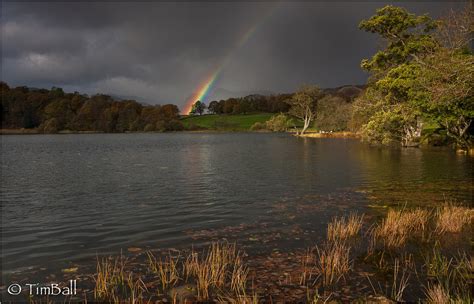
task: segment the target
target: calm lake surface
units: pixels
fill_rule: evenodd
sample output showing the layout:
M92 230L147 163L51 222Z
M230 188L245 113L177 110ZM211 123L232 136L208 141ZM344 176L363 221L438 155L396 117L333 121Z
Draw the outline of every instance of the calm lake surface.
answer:
M6 275L34 267L60 269L85 261L95 262L96 254L116 254L131 247L148 248L185 248L207 242L211 238L225 237L246 244L250 250L279 246L305 246L324 236L324 228L331 217L348 211L371 212L373 205L413 203L421 204L448 199L472 205L473 158L447 149L394 149L371 147L354 139L299 139L286 134L224 133L175 133L171 134L114 134L2 136L1 217L2 273ZM292 237L299 232L309 237ZM260 241L259 232L268 235Z

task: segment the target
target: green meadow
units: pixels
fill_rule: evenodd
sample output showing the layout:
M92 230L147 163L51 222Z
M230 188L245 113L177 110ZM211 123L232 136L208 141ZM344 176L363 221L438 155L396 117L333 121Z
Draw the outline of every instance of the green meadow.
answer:
M206 115L200 115L183 117L181 121L186 129L191 130L211 130L234 131L248 131L254 123L259 122L264 123L274 115L274 113L256 113L252 114L221 115L214 115L210 114Z

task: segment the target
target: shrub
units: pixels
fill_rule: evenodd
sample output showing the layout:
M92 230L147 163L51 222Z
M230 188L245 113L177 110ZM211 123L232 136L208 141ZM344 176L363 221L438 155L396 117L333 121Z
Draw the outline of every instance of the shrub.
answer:
M267 122L266 120L266 129L267 129L274 132L285 132L288 128L289 124L289 120L287 116L285 114L281 113L271 117Z
M320 130L331 131L343 131L348 130L348 124L351 118L352 112L352 105L340 97L332 96L328 95L322 99L318 102L318 109L317 116L315 120L315 127Z
M150 132L155 130L155 126L152 124L147 124L144 129L145 132Z
M251 127L250 129L253 131L258 131L267 129L266 128L266 124L261 122L255 122Z
M40 127L43 131L45 133L57 133L58 131L58 123L56 119L57 118L53 118L48 120L42 125L44 126Z

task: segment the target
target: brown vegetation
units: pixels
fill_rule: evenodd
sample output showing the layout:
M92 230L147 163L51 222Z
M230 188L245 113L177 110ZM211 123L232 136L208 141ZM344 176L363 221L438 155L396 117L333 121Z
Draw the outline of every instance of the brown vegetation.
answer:
M139 276L126 268L127 261L123 256L98 260L94 294L96 300L114 302L142 303L148 301L161 301L165 298L169 301L211 301L231 303L259 303L264 299L285 299L290 295L291 299L312 302L325 301L338 294L341 289L350 292L349 288L361 278L368 279L374 293L367 300L380 299L398 301L406 300L407 289L420 280L425 282L424 293L428 302L468 300L472 296L469 290L472 267L469 255L461 253L458 257L446 256L438 247L440 213L452 220L457 219L462 210L447 204L434 212L420 208L412 209L388 210L386 217L370 231L369 236L384 245L381 250L374 248L373 243L361 257L357 244L351 247L349 239L359 234L364 216L355 214L334 218L327 226L328 240L323 244L295 254L283 255L280 259L275 255L252 260L250 265L244 262L244 254L238 251L236 245L228 243L212 243L208 249L203 251L177 252L157 256L148 251L148 272ZM402 247L408 240L423 238L424 242L434 242L432 253L421 256L416 252L410 252L409 247ZM374 261L371 275L364 270L361 275L361 267L368 270L360 261L370 261ZM373 284L368 276L384 275ZM473 211L464 207L462 215ZM285 289L284 294L279 292L279 288ZM276 298L271 293L276 291ZM454 230L459 232L462 228Z
M429 211L418 208L413 210L397 210L391 209L389 210L386 218L372 229L373 245L375 245L379 240L383 242L384 246L391 247L398 247L404 245L410 236L422 232L424 232L427 226L430 215Z
M327 236L328 240L332 241L348 239L348 238L356 236L359 232L362 226L363 220L363 215L360 216L354 213L353 213L348 216L350 217L333 218L332 222L328 224L327 231Z
M344 276L350 269L350 262L349 258L350 248L349 246L342 242L329 242L324 244L321 248L317 247L317 268L322 278L322 282L324 286L328 286L338 282L340 278Z
M436 230L441 233L446 232L460 232L467 224L472 225L474 217L474 210L461 206L447 205L437 210L436 215Z

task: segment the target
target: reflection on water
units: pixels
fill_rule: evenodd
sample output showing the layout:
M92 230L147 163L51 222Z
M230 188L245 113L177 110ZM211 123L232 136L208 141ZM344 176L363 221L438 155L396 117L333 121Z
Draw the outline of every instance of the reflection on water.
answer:
M468 203L472 203L472 158L441 149L392 149L371 147L352 139L300 139L284 134L191 134L101 134L79 135L2 136L2 181L1 185L2 237L2 271L6 273L31 266L64 267L74 261L91 260L98 254L117 253L121 248L136 247L149 248L186 247L204 241L200 236L220 231L215 237L230 237L250 244L251 249L291 244L304 246L318 238L331 217L353 209L364 210L369 203L442 200L444 196ZM268 242L256 242L262 232L268 234Z

